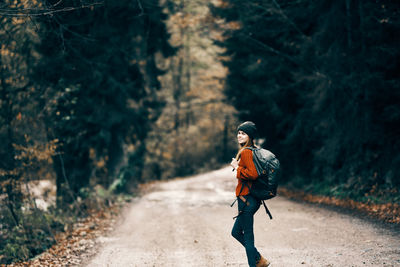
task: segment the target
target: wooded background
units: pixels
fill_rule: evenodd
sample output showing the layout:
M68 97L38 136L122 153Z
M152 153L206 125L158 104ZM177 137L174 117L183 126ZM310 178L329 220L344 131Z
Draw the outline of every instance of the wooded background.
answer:
M326 195L378 203L399 202L400 175L400 66L400 4L394 1L370 1L352 0L330 1L239 1L235 0L215 1L188 0L88 1L63 0L45 1L4 1L0 2L0 67L0 181L1 185L0 264L29 258L43 251L55 242L54 232L65 230L65 226L88 213L92 209L107 205L112 194L133 191L139 183L208 171L229 163L237 148L235 137L238 122L251 119L257 124L262 145L277 154L282 166L282 183L289 187Z
M399 4L392 1L364 1L347 0L339 1L226 1L222 8L215 9L215 13L229 22L238 24L236 28L225 33L225 39L219 44L226 49L225 55L231 60L224 62L228 69L226 92L239 112L242 119L252 119L258 125L261 135L266 138L266 145L279 155L283 168L283 179L295 187L306 188L329 194L357 197L375 197L382 198L395 196L399 201L400 131L400 69L399 52L400 30Z

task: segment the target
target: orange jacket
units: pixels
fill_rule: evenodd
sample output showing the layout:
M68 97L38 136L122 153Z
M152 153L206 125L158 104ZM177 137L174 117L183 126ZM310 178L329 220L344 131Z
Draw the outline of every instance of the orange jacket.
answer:
M248 185L250 188L252 184L252 180L253 180L257 179L258 175L256 168L253 161L253 154L251 150L250 149L246 149L242 151L241 156L237 170L237 174L238 182L236 189L236 196L239 196L239 193L242 187L242 180L246 180L240 195L247 195L249 194L249 190ZM245 185L247 184L248 186Z

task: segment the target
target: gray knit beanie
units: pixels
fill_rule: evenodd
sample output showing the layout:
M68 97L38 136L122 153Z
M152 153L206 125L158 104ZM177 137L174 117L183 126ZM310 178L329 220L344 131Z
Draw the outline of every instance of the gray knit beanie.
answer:
M252 122L250 121L246 121L238 126L237 131L242 131L246 133L251 139L254 139L256 137L257 131L256 125Z

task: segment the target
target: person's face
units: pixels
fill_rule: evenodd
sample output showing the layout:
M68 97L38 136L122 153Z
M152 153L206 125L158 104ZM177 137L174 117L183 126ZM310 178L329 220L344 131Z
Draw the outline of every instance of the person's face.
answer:
M249 136L244 132L240 130L239 130L237 134L237 139L239 144L243 144L247 142L249 140Z

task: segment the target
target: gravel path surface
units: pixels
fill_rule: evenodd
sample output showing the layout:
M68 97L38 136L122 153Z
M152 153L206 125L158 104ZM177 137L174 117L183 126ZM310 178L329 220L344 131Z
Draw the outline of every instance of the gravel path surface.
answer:
M149 192L136 199L127 207L114 231L107 236L99 239L100 246L96 255L83 266L164 266L179 267L202 266L248 266L244 248L229 234L234 222L232 218L237 213L237 204L232 209L229 205L234 199L234 190L236 181L230 167L216 171L188 178L156 183ZM262 205L255 216L255 243L259 251L272 262L271 267L310 266L400 266L400 231L391 230L352 216L316 206L291 201L281 197L277 197L267 202L274 219L269 220Z

